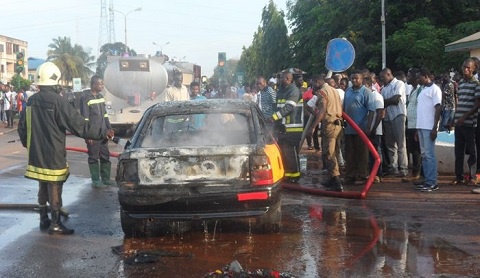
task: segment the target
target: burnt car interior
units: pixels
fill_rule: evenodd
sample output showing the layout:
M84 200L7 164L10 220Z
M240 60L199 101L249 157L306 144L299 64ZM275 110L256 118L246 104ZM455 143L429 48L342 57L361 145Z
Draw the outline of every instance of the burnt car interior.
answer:
M226 145L249 144L254 143L250 130L253 127L247 116L239 113L197 113L199 114L172 115L153 117L142 136L140 146L146 148L160 148L182 146L207 146Z

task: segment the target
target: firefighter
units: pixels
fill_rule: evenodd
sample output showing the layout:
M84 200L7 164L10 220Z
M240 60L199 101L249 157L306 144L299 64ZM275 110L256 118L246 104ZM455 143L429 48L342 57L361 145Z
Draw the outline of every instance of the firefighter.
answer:
M108 147L108 140L101 140L85 139L88 151L88 162L93 188L101 188L107 186L113 186L117 184L114 181L110 180L111 169L110 154ZM110 123L106 109L104 96L100 95L104 88L102 77L95 75L91 77L90 90L86 90L83 95L80 102L80 112L88 122L94 122L95 126L100 126L107 129L111 129Z
M28 164L24 177L39 181L38 199L40 207L40 229L48 229L49 234L59 234L66 235L73 234L75 230L65 227L62 223L60 217L60 209L62 205L62 188L69 175L69 170L66 158L66 151L65 147L67 130L71 133L79 137L96 139L113 138L114 134L112 130L107 130L85 120L83 116L69 104L67 100L59 95L61 89L58 84L61 74L57 66L49 61L38 67L34 78L41 91L29 97L25 111L22 111L19 123L18 132L23 146L27 148ZM47 200L50 204L51 214L51 221L48 216L46 204Z
M272 116L271 120L274 121L274 125L275 135L278 141L284 163L286 180L293 183L297 183L301 175L299 165L299 146L303 129L303 103L299 89L293 82L294 75L289 71L283 71L281 76L279 89L277 93L276 110Z

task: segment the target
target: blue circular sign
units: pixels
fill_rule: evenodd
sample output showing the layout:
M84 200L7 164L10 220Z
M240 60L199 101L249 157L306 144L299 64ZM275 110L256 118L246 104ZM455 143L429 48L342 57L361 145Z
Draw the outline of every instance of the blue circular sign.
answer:
M341 38L337 38L329 41L327 45L326 54L326 60L325 64L327 69L334 72L342 72L346 70L353 64L355 57L355 50L352 44L348 40Z

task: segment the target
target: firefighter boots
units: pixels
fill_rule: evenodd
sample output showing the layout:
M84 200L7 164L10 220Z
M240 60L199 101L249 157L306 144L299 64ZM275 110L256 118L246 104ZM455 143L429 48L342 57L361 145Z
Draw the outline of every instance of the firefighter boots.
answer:
M104 187L100 179L100 165L97 163L92 163L94 164L89 164L88 163L90 172L92 183L92 187L95 188L100 188Z
M63 225L63 224L60 219L60 212L58 211L52 211L52 218L50 226L48 232L50 234L70 235L74 233L74 231L73 229L69 229Z
M111 186L115 186L117 185L115 181L110 180L111 168L111 162L109 161L105 162L101 162L100 165L100 171L101 179L104 185Z
M44 230L48 229L51 223L51 222L48 216L47 207L46 205L41 205L39 206L40 222L40 230Z

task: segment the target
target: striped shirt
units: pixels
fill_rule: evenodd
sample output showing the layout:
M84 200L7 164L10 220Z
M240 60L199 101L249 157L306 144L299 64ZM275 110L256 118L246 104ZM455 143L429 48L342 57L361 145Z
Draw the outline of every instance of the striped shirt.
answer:
M390 98L396 95L401 95L400 99L397 105L390 105L385 108L386 113L384 121L390 121L394 120L397 116L402 114L406 116L406 94L405 90L406 90L404 82L395 78L393 78L390 83L389 83L382 88L381 93L384 99L385 100Z
M454 119L456 123L464 114L469 112L475 105L475 100L480 97L480 84L478 80L473 76L469 81L461 80L459 84L458 94L458 101ZM478 111L477 111L464 120L463 126L470 127L476 127L477 123L477 119Z
M264 116L267 118L271 117L275 109L276 101L276 97L275 92L270 86L266 86L257 96L257 102Z
M417 105L418 101L417 99L420 92L421 92L422 88L421 86L417 86L417 88L412 91L409 96L409 98L407 104L407 129L416 129L417 115Z

